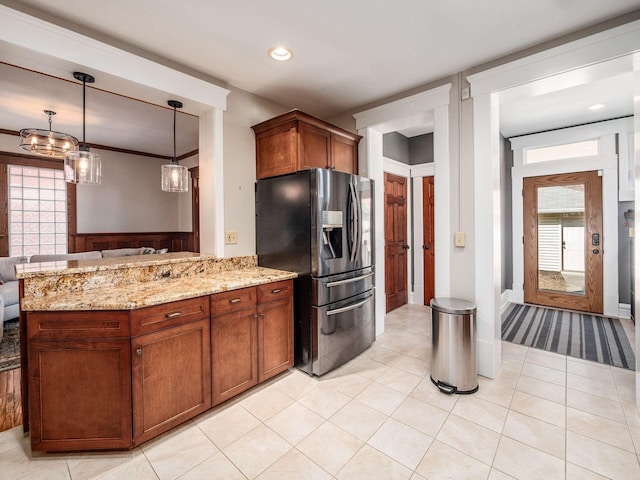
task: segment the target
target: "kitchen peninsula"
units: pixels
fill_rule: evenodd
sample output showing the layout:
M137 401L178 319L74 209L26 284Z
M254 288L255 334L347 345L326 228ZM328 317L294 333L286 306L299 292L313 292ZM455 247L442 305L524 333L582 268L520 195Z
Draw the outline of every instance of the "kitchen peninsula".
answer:
M130 449L293 366L293 313L292 294L294 273L258 267L256 257L218 258L183 252L171 254L41 263L19 265L16 269L20 282L22 358L24 429L30 432L32 451L68 451Z

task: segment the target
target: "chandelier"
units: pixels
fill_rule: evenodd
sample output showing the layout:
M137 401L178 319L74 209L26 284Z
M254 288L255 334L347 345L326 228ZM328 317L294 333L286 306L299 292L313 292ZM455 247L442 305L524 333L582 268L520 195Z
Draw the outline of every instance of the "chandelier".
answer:
M20 148L28 151L33 154L42 155L58 158L63 157L67 152L76 150L79 141L74 137L70 135L52 130L52 118L57 112L49 110L44 110L44 113L48 116L49 130L33 128L19 130L21 139Z

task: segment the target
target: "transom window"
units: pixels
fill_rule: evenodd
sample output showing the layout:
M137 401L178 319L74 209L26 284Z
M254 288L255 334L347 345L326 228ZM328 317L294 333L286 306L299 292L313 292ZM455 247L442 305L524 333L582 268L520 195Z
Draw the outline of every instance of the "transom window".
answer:
M525 164L530 164L558 160L596 156L599 154L599 140L596 139L564 144L542 147L537 147L525 149Z
M10 256L67 253L67 215L66 186L62 170L24 166L8 165L8 204L9 252Z

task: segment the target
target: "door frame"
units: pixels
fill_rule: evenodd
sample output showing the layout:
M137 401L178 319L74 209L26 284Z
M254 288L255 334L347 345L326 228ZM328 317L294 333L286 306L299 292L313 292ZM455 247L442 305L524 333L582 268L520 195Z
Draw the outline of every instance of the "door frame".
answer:
M407 214L408 218L407 232L410 248L410 254L408 258L408 304L424 305L423 262L423 252L421 246L423 242L423 210L422 199L423 195L422 178L428 176L434 176L435 182L435 162L415 165L409 165L383 156L383 171L410 178L412 191L412 201L408 202ZM377 265L377 276L381 270ZM413 234L411 230L411 221L413 225ZM438 264L438 255L435 260Z
M603 236L611 247L618 245L618 166L615 143L615 136L617 132L633 131L633 118L624 118L610 121L513 138L511 142L514 158L514 164L512 168L512 208L513 250L513 286L508 298L511 302L524 303L524 252L522 240L523 236L523 199L522 195L523 181L525 177L598 170L602 172L603 224ZM566 143L596 138L601 140L601 154L597 156L536 163L527 165L524 159L526 148ZM603 255L603 315L619 316L618 285L618 260L616 248L609 248Z
M525 302L534 304L601 314L603 309L603 252L611 248L617 250L608 244L608 240L602 229L602 180L597 171L589 171L547 176L526 177L523 181L524 226L523 230L525 286L524 285ZM584 183L584 198L585 202L583 243L584 247L584 280L585 292L581 295L554 290L540 290L539 285L539 254L540 248L538 200L537 188L572 185ZM598 247L593 248L587 239L595 232L601 236ZM564 264L562 253L564 247L560 247L560 263ZM562 229L561 221L558 228ZM563 239L561 234L559 240Z

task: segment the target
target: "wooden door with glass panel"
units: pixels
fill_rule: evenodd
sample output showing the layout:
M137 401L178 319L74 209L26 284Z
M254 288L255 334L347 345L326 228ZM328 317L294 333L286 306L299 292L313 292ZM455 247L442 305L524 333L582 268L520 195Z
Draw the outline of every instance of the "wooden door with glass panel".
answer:
M524 212L524 301L529 303L596 313L603 313L603 277L602 180L597 171L524 178L523 182Z

